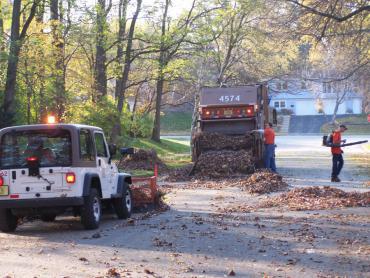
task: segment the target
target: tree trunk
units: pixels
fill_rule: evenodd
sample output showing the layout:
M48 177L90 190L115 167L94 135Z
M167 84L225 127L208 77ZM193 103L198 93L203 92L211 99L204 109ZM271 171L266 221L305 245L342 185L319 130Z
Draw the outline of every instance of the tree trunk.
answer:
M36 108L36 121L40 123L45 121L47 117L47 111L46 107L47 105L47 101L45 98L44 92L45 86L45 82L46 78L44 78L46 74L45 71L46 73L45 65L41 63L39 71L40 77L40 88L38 94L39 102L39 106L37 110ZM35 17L35 20L39 29L39 34L43 34L45 6L45 0L43 0L38 7ZM44 59L45 55L44 52L40 48L36 50L39 57L43 57ZM36 107L36 98L34 106Z
M2 5L2 1L0 1L0 52L4 52L5 50L5 46L6 44L5 45L4 34L4 25L3 14ZM0 60L1 63L3 61L1 60Z
M164 80L163 77L163 72L161 69L161 73L162 77L157 80L156 91L157 92L156 97L155 114L154 125L152 135L152 140L159 142L160 142L160 120L161 106L163 91Z
M4 93L3 105L0 118L1 120L0 126L6 126L10 125L14 123L15 109L16 83L18 64L22 40L23 40L30 24L34 18L38 2L36 1L32 4L29 15L26 19L20 33L20 29L21 3L21 0L14 0L13 3L12 19L10 41L10 49L8 59L8 64L6 77L6 81Z
M21 4L21 0L14 0L13 4L12 19L11 29L10 44L10 48L8 60L8 64L6 78L5 90L5 94L3 102L3 110L2 121L1 125L6 126L10 125L14 123L15 109L16 79L18 63L21 44L20 41L20 18Z
M166 57L165 40L166 30L167 14L170 2L170 0L165 0L165 5L162 19L161 32L160 52L159 59L159 63L158 76L156 88L156 96L155 115L154 124L152 134L152 140L160 142L160 116L162 100L164 80L164 69L166 65Z
M96 17L97 22L96 31L97 29L96 42L96 50L95 73L95 88L97 96L97 99L101 99L103 97L107 95L107 85L106 62L106 53L105 49L107 37L106 36L106 32L107 24L106 19L105 0L98 0L97 9L97 19Z
M61 15L61 12L59 8L59 0L51 0L50 6L51 16L51 21L52 28L53 40L52 44L55 67L53 74L53 82L54 84L53 89L54 93L53 96L54 100L52 109L54 114L60 122L62 121L64 116L66 99L65 94L65 89L64 66L64 41L62 36L61 23L60 19Z
M336 101L336 103L334 109L332 118L331 123L334 124L335 124L336 120L337 113L339 108L340 102Z
M132 61L131 62L132 46L134 33L135 29L135 25L140 11L142 0L137 0L137 5L135 13L131 22L130 27L129 33L127 39L127 44L126 48L124 68L122 76L123 77L119 80L121 84L120 85L122 90L119 94L118 102L117 107L118 112L121 113L123 108L123 105L125 94L124 94L126 87L128 79Z
M125 93L126 88L131 67L132 59L131 61L132 51L132 46L135 29L136 22L140 12L142 0L137 0L137 4L135 12L131 22L129 32L127 38L127 43L125 52L125 56L123 72L121 77L117 80L117 84L119 84L118 92L118 101L117 106L118 118L112 130L111 135L111 141L116 144L117 136L121 135L121 127L120 120L123 108Z
M120 92L121 94L122 89L121 87L122 83L121 78L122 78L123 66L124 63L123 58L124 51L123 50L123 45L125 34L126 26L126 22L127 18L126 17L128 2L128 0L120 0L119 5L119 27L117 39L119 42L117 48L117 59L119 75L116 81L115 92L115 98L118 99Z

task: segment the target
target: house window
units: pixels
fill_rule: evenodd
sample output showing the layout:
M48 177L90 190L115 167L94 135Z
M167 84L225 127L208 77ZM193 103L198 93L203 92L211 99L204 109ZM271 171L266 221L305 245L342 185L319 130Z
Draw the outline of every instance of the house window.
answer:
M286 105L285 101L275 101L274 103L274 107L277 108L285 108L286 106Z
M283 84L283 89L286 90L288 89L288 83L286 80Z
M281 90L282 88L281 83L279 82L276 84L277 90Z
M301 89L307 89L305 81L302 81L301 84Z

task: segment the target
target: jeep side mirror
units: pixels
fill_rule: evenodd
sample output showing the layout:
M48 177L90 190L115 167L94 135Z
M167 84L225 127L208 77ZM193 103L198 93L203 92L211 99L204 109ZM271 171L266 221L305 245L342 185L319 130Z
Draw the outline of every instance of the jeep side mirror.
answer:
M120 151L121 155L127 155L134 154L134 148L121 148Z
M117 152L117 148L115 144L110 144L108 145L109 149L109 152L111 157L115 155Z

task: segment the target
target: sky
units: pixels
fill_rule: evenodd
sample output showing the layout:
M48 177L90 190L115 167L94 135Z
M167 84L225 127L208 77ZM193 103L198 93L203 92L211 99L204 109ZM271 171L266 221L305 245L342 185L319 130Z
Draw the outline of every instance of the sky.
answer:
M172 0L172 4L169 10L169 16L173 17L177 17L182 11L187 10L191 7L193 0ZM143 0L143 4L142 5L144 8L153 6L155 4L162 3L165 1L163 0ZM92 6L96 4L98 0L86 0L82 1L78 1L79 4L85 2L87 6ZM132 14L134 10L136 2L135 0L131 0L132 3L129 10ZM119 0L112 0L114 4L118 4Z

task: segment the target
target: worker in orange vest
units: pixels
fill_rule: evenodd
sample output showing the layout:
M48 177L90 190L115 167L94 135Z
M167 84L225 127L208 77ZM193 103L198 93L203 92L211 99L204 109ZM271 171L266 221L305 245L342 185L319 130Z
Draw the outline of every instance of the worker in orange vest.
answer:
M342 157L343 150L340 148L342 147L334 146L332 148L331 146L332 160L332 167L331 182L338 182L342 181L338 177L340 173L344 163L343 156ZM332 136L333 136L332 141L333 145L339 145L343 142L345 142L346 141L341 139L341 133L345 132L347 130L346 126L342 124L342 125L339 126L339 128L333 131Z
M265 151L264 156L264 160L265 168L272 170L274 172L276 172L275 153L275 146L276 148L275 141L275 133L272 127L272 123L267 123L265 124L264 135Z

